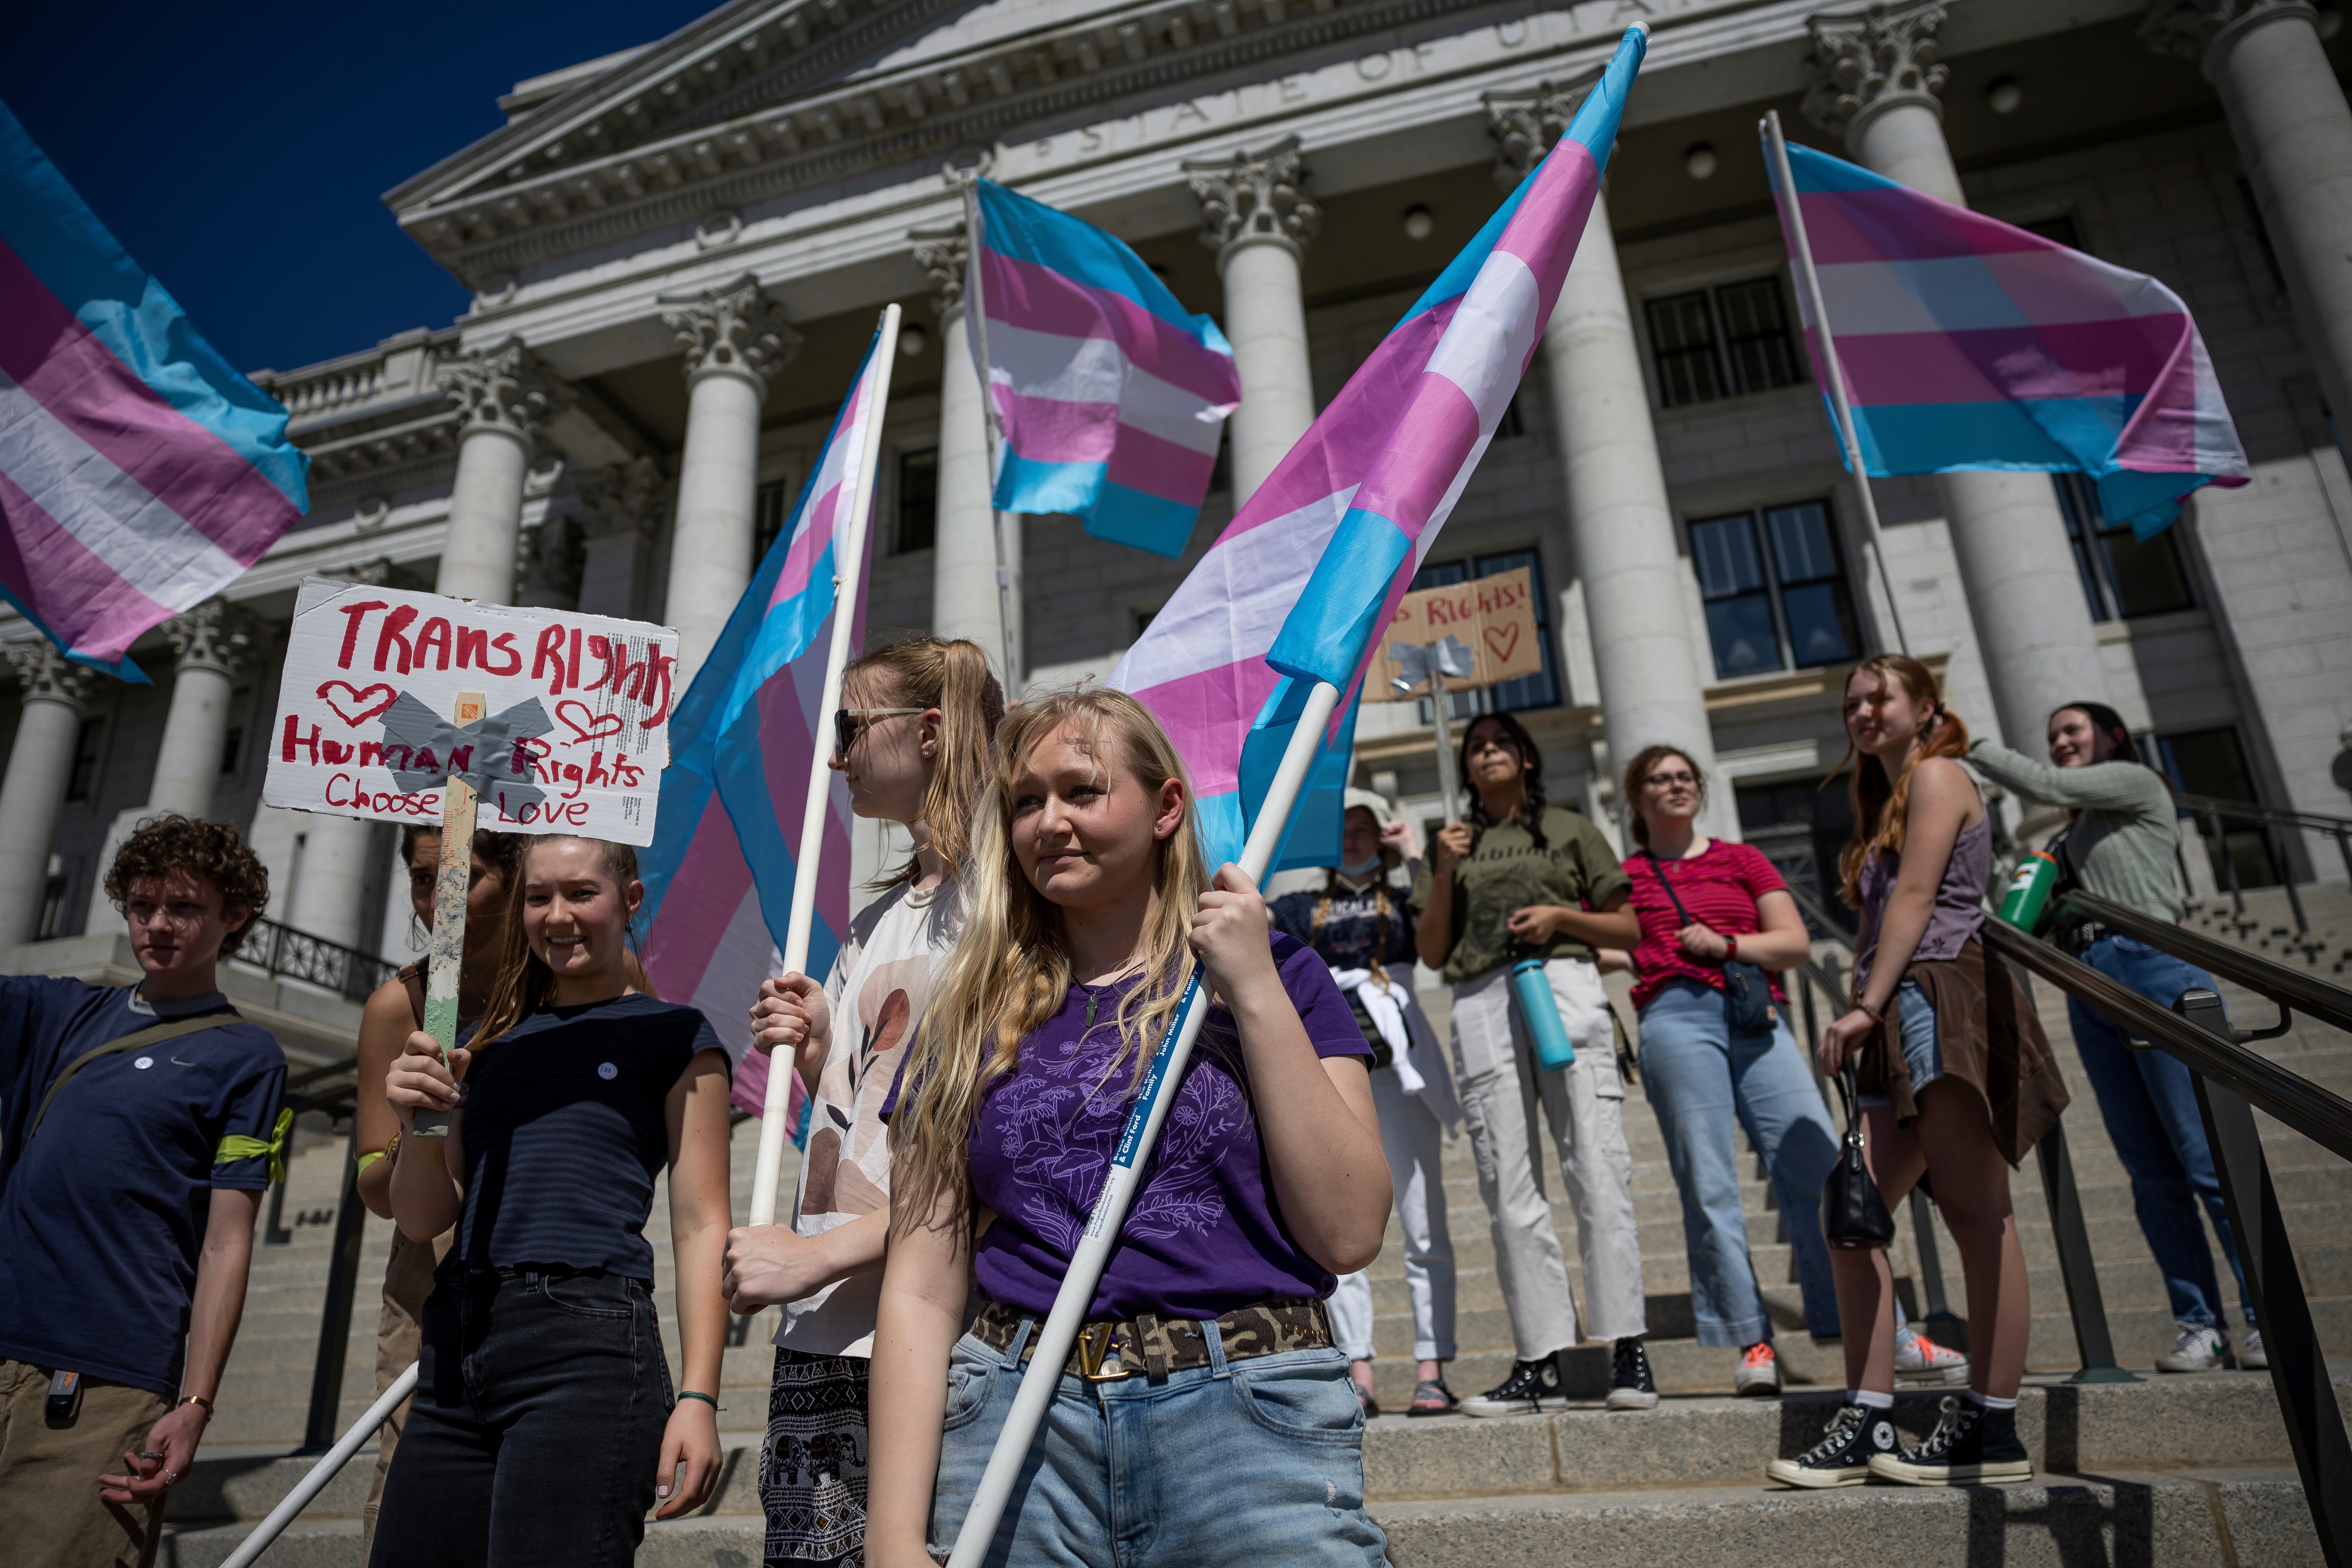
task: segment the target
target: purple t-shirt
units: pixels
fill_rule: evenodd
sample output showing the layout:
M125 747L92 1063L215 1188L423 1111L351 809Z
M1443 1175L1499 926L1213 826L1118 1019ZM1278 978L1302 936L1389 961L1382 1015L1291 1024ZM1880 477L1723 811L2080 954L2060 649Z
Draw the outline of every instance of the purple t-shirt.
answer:
M1232 1014L1221 1005L1211 1013L1087 1315L1090 1320L1129 1319L1142 1311L1197 1321L1272 1297L1328 1296L1335 1278L1297 1244L1276 1210L1267 1160L1252 1112ZM1132 1070L1110 1071L1120 1047L1114 1014L1131 980L1096 987L1072 985L1059 1013L1021 1041L1017 1068L987 1090L972 1130L970 1157L974 1200L997 1216L976 1246L975 1274L983 1297L1043 1315L1048 1311L1104 1184L1132 1100ZM1276 932L1271 945L1283 981L1318 1056L1370 1055L1364 1037L1321 959L1293 939ZM1097 1022L1086 1023L1091 995Z

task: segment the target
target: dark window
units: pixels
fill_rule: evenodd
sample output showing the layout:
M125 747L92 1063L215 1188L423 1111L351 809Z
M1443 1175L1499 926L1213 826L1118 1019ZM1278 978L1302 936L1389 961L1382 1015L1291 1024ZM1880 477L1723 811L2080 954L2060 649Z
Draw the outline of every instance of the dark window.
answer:
M1670 407L1798 384L1808 378L1793 340L1778 278L1769 276L1648 301L1646 309L1662 405Z
M1696 521L1690 526L1692 552L1719 679L1727 679L1795 668L1811 668L1853 658L1859 647L1851 596L1827 504L1814 500Z
M100 715L82 719L77 732L75 750L66 794L68 801L85 801L93 798L103 756L104 720Z
M34 941L52 941L62 934L68 901L69 879L62 875L54 875L47 878L45 885L42 904Z
M783 529L793 501L787 480L774 480L759 485L755 493L754 573Z
M933 548L936 542L939 488L938 454L936 447L899 453L898 459L897 519L894 552L904 553Z
M254 689L241 686L234 690L229 703L227 723L225 729L220 770L224 777L235 776L240 773L246 734L250 723Z
M1499 440L1523 437L1526 430L1519 395L1515 393L1507 404L1496 430L1494 439Z
M2234 728L2222 727L2160 736L2156 740L2157 753L2168 775L2179 792L2250 804L2260 804ZM2234 865L2240 887L2273 886L2280 880L2265 831L2256 824L2220 818L2222 837L2215 839L2210 819L2198 818L2199 832L2210 861L2216 886L2227 889L2230 875L2223 863L2224 853Z
M1524 567L1529 571L1531 598L1543 663L1542 672L1486 688L1448 693L1448 719L1456 722L1483 713L1520 710L1557 705L1562 700L1556 650L1549 627L1549 605L1538 552L1529 549L1496 553L1422 567L1411 584L1412 590L1450 585ZM1415 704L1419 721L1425 724L1434 721L1428 699L1422 699Z
M2019 226L2029 232L2077 250L2083 249L2075 223L2070 215L2061 215Z
M1231 422L1230 416L1224 424L1206 493L1230 496L1233 490L1230 430Z
M2078 473L2053 475L2077 569L2094 620L2104 621L2168 613L2194 607L2195 603L2173 528L2144 542L2137 539L2128 526L2109 522L2101 510L2095 484Z
M1807 896L1849 932L1854 929L1855 916L1839 899L1838 862L1852 832L1852 808L1843 779L1822 787L1810 781L1740 785L1735 791L1743 839L1772 861L1790 886Z
M1139 607L1131 612L1131 640L1140 640L1165 604L1147 609Z

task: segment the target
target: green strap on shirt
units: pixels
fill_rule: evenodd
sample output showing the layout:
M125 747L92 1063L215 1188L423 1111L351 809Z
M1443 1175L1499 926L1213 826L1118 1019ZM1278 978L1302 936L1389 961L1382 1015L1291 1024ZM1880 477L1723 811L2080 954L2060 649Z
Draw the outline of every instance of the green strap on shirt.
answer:
M284 1152L294 1120L294 1111L289 1107L279 1110L271 1137L267 1141L240 1134L230 1134L220 1140L214 1164L219 1165L263 1156L268 1157L269 1180L272 1184L282 1184L285 1176Z

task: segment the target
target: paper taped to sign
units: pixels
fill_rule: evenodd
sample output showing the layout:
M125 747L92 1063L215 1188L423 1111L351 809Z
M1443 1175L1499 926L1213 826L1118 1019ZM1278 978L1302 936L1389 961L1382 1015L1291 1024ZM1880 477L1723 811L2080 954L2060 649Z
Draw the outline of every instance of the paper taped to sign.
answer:
M1381 652L1364 689L1364 700L1391 701L1426 694L1425 676L1409 690L1399 690L1393 684L1402 668L1388 649L1398 643L1427 647L1450 636L1469 646L1475 655L1475 673L1466 678L1447 677L1446 685L1453 689L1489 686L1542 672L1541 629L1536 622L1530 571L1521 567L1462 583L1406 594L1381 641Z
M592 615L482 604L313 577L303 582L289 639L264 795L265 804L337 815L438 825L447 777L462 776L479 795L479 828L505 832L573 833L637 845L650 844L676 691L677 633L667 627ZM460 691L484 693L483 717L458 723L454 709Z

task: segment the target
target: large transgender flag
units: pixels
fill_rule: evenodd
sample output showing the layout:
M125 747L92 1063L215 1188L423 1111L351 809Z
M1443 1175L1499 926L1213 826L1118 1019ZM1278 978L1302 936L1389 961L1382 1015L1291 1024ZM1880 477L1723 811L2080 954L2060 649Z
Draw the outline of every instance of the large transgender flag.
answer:
M1173 557L1181 555L1213 474L1223 419L1242 398L1233 352L1210 317L1187 313L1145 262L1115 236L982 179L971 207L967 299L981 301L966 326L1003 428L993 502L1005 511L1077 514L1091 536Z
M2182 300L2163 283L1925 194L1836 158L1791 142L1787 149L1866 468L1875 476L1976 469L2082 471L2095 482L2104 513L2147 539L2169 525L2186 494L2203 485L2242 486L2250 471L2201 338ZM1802 309L1817 374L1822 347L1809 303Z
M750 1049L749 1009L784 943L798 863L793 839L803 818L814 746L832 744L831 715L818 711L837 605L834 581L845 563L854 517L845 501L877 407L877 333L795 507L677 710L652 847L643 857L645 963L660 996L700 1007L738 1064L730 1099L754 1116L763 1107L768 1058ZM828 974L850 920L850 805L845 782L833 774L806 972L821 978ZM863 638L863 591L851 607L853 647ZM804 1094L796 1076L790 1099L792 1123L800 1127Z
M5 107L0 104L0 593L72 659L143 683L126 650L148 629L213 595L256 561L308 509L306 457L285 438L289 414L197 335L171 295L128 256Z
M1647 39L1645 28L1631 29L1561 140L1394 328L1233 521L1111 676L1109 684L1136 695L1162 720L1191 769L1211 856L1234 859L1313 681L1329 681L1344 697L1275 868L1335 864L1356 697L1376 641L1485 451L1537 347L1582 233Z

